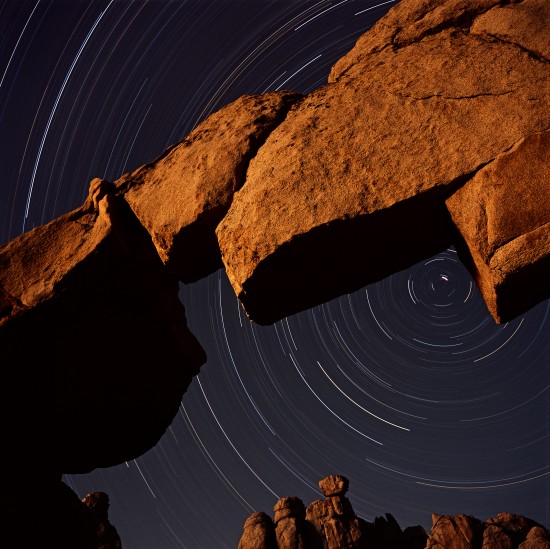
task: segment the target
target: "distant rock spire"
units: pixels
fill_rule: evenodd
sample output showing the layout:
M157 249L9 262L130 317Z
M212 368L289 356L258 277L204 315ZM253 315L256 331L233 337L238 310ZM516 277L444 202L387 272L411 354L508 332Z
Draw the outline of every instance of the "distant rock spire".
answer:
M305 510L302 501L296 497L284 497L278 500L274 507L274 520L261 511L246 519L238 549L544 549L550 549L550 531L529 518L509 513L501 513L484 521L469 515L450 516L434 514L432 518L433 525L430 534L420 525L408 527L402 530L395 518L389 513L370 522L355 515L351 503L345 495L349 487L348 479L340 475L331 475L319 481L319 486L326 498L311 502Z

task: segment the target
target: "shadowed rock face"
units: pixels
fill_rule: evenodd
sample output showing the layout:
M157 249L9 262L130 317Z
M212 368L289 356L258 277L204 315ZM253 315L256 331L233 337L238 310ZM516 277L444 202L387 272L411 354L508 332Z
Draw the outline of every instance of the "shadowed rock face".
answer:
M93 518L96 525L96 533L98 549L122 549L121 540L115 527L110 522L108 517L109 501L108 495L103 492L92 492L87 494L81 501L88 507L90 514Z
M177 412L184 392L206 358L204 351L187 327L185 311L178 297L179 283L166 272L147 233L138 222L123 199L112 195L113 186L105 181L95 180L91 183L90 196L83 206L49 223L20 236L0 249L0 281L1 295L0 344L3 364L9 365L11 382L4 392L3 400L11 414L21 421L10 434L17 447L16 466L21 469L23 459L35 459L33 448L41 448L41 466L57 473L86 472L96 467L114 465L139 456L157 443Z
M256 95L246 95L227 105L207 118L181 142L171 147L157 159L122 177L115 184L151 237L160 257L171 272L184 282L196 281L223 266L214 230L229 208L234 194L244 182L248 164L269 134L284 118L287 112L302 96L293 92L283 91Z
M433 524L425 549L533 549L550 547L549 531L532 520L523 516L509 513L500 513L496 517L488 519L484 522L474 517L466 515L446 516L433 514L432 519Z
M308 95L272 133L251 162L245 185L235 196L229 211L216 230L228 277L251 319L266 325L282 317L363 286L435 253L451 242L452 228L443 206L444 200L486 165L527 136L550 126L550 66L539 56L539 40L526 37L525 46L497 36L513 16L515 6L495 1L474 2L402 0L333 70L330 83ZM518 18L538 17L542 9L548 18L548 3L526 2ZM534 41L537 45L534 53L528 49Z

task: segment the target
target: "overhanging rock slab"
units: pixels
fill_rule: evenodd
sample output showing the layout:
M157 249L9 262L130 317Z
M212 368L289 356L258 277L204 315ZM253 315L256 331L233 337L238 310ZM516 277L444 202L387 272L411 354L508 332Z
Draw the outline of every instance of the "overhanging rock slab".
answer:
M96 467L115 465L139 456L156 444L176 415L184 392L206 358L204 351L187 327L185 312L178 295L178 281L167 273L148 235L122 198L114 196L113 184L94 179L88 200L83 206L16 238L0 249L0 354L9 382L3 396L4 405L14 419L9 424L16 432L5 433L17 459L13 466L23 471L22 459L40 460L40 467L61 473L86 472Z
M244 95L215 112L202 122L182 141L169 148L157 159L120 178L115 184L151 237L160 257L170 271L182 282L192 282L209 274L222 266L218 245L214 230L229 208L234 194L243 184L249 162L272 130L282 121L293 104L303 97L295 92L282 91L255 95Z
M478 171L525 136L550 126L550 68L547 62L525 46L497 38L485 29L491 10L502 10L504 2L480 2L477 11L471 2L402 0L397 7L405 22L390 11L386 17L398 35L403 27L420 28L397 45L387 42L387 33L380 33L380 44L361 39L349 55L361 61L357 68L333 75L332 82L309 94L271 134L249 166L245 185L235 194L232 205L216 230L228 278L251 320L265 324L364 286L437 252L451 242L452 230L444 200ZM416 26L410 21L411 13L418 18ZM463 4L468 6L459 15L456 10ZM476 18L483 17L485 28Z

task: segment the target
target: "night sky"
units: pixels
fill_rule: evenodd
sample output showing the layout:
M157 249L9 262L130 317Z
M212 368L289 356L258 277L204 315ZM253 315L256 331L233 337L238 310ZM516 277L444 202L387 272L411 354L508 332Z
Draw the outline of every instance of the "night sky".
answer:
M545 301L508 324L496 325L468 274L452 248L380 282L264 328L247 320L222 270L180 291L191 329L208 353L208 360L184 397L179 414L157 446L132 462L82 475L63 476L80 497L93 490L107 491L111 500L110 517L127 549L236 548L245 518L255 511L271 512L277 498L297 494L307 504L320 496L317 480L335 472L350 478L350 499L357 514L369 520L390 511L403 527L420 523L429 531L432 514L471 514L483 519L503 511L520 513L550 527L550 301ZM94 176L113 180L158 156L166 147L182 139L210 113L243 94L287 88L306 93L324 84L331 66L354 45L356 39L395 3L376 0L312 1L284 0L144 1L8 0L0 4L0 244L81 205Z

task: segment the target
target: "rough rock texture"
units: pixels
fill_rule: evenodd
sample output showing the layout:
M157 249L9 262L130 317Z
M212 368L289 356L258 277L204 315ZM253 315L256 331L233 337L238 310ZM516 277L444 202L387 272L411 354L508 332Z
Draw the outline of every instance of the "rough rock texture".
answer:
M12 417L19 418L17 426L10 421L8 436L16 453L8 456L17 470L25 470L24 459L35 460L36 448L40 448L40 466L55 473L86 472L96 467L114 465L139 456L155 445L170 424L178 409L184 392L206 358L202 348L187 328L185 312L178 296L179 284L166 272L147 233L137 221L123 199L112 194L113 186L105 181L93 180L89 197L83 206L13 240L0 249L0 346L3 364L10 366L10 385L3 395L3 402Z
M450 243L453 235L444 200L485 166L529 135L550 127L550 66L542 54L550 40L549 26L539 22L532 28L529 22L549 20L550 2L509 3L503 0L401 0L332 70L330 83L310 93L276 128L250 163L245 184L235 195L230 209L216 230L229 280L251 319L263 324L359 288L434 253Z
M339 475L331 475L326 477L319 482L319 487L324 495L327 497L341 495L345 494L349 488L349 483L348 479Z
M548 43L550 2L538 0L401 0L333 69L328 84L303 97L290 91L244 96L208 117L188 137L156 159L112 184L95 179L85 205L0 247L0 348L14 375L4 402L22 424L7 427L8 439L21 439L21 454L37 440L47 449L43 468L53 472L81 472L134 458L154 445L174 417L182 395L206 356L187 328L176 279L193 280L219 266L215 229L231 283L252 319L264 324L374 281L448 245L460 229L464 250L495 320L508 319L547 296L550 255L548 128L550 121Z
M409 528L403 532L393 517L387 513L386 518L378 517L372 524L356 516L350 502L345 496L349 483L348 479L339 475L332 475L320 481L319 486L327 496L324 500L316 500L309 504L305 510L302 501L296 497L281 498L274 506L274 524L270 524L270 519L263 513L256 513L246 520L238 549L258 549L271 546L258 544L257 539L273 539L269 532L275 533L276 543L274 547L281 549L332 549L353 548L386 549L424 549L428 535L421 526ZM250 536L251 526L257 523L261 516L261 535Z
M546 549L550 547L550 532L543 527L539 526L534 526L528 533L525 541L524 541L519 545L519 549Z
M369 56L386 48L402 48L447 28L467 29L471 32L518 45L528 51L535 57L550 58L550 51L546 26L547 11L546 0L478 0L474 2L470 0L419 0L417 1L400 1L366 33L359 38L355 48L335 64L329 76L329 82L333 82L346 75L350 76L361 73Z
M161 259L181 281L188 282L204 277L222 266L219 250L214 230L229 208L234 194L243 184L250 159L254 156L269 134L284 118L290 107L300 99L302 95L292 92L282 91L256 95L245 95L214 113L201 123L181 142L169 148L157 159L124 176L115 183L142 224L150 234Z
M426 549L515 549L519 547L523 549L539 547L544 548L548 547L549 531L531 519L519 515L508 513L500 513L496 517L488 519L484 522L474 517L465 515L452 516L432 515L433 524L426 547Z
M477 547L481 547L483 536L484 525L482 521L474 517L465 515L451 516L447 516L434 514L432 517L432 527L426 547L426 549L473 549Z
M358 547L362 541L363 535L362 522L356 516L348 499L343 495L328 497L324 500L316 500L306 507L306 520L311 526L309 530L308 547L325 547L329 548L346 547Z
M245 522L243 529L243 533L237 549L277 549L277 544L275 536L274 527L272 520L265 512L257 512L250 516Z
M304 522L306 511L303 503L298 497L282 497L275 505L273 510L274 514L273 523L274 521L277 547L284 547L290 549L303 549L306 545L304 538Z
M113 183L94 179L84 205L0 247L0 351L6 379L2 396L7 468L13 478L25 478L25 493L37 486L43 494L56 493L59 508L48 509L44 529L58 510L60 520L89 522L81 501L59 487L59 474L85 472L137 457L156 444L176 414L184 391L207 357L187 326L185 312L178 298L178 281L194 281L225 264L230 281L251 319L264 324L358 288L408 266L454 242L474 274L495 321L507 320L549 296L550 260L550 135L550 2L546 0L401 0L334 66L327 84L304 97L289 91L244 96L210 116L187 137L154 160ZM355 516L346 494L347 480L334 475L320 485L326 497L306 507L289 497L278 503L274 523L261 513L247 521L242 548L279 546L421 548L426 535L421 526L402 530L390 514L369 523ZM538 549L549 545L548 531L528 521L501 515L485 522L464 515L436 518L428 547L507 548ZM17 516L30 506L8 489ZM83 539L72 546L89 547Z
M344 495L349 484L347 478L337 475L332 475L320 481L319 485L323 491L334 492L335 487L342 488L336 495L329 495L323 500L315 500L306 507L304 520L303 502L297 497L282 497L274 506L274 522L264 513L255 513L246 520L238 549L292 549L340 549L344 548L385 549L548 549L550 545L550 531L530 519L517 514L501 513L484 521L469 515L432 515L433 525L429 535L422 526L408 527L403 531L395 518L389 513L370 522L356 516L350 502Z
M478 286L493 317L501 322L509 320L535 304L540 297L550 297L550 147L550 131L532 134L521 140L509 151L500 155L446 201L447 207L466 244L459 247L463 260L473 272Z

